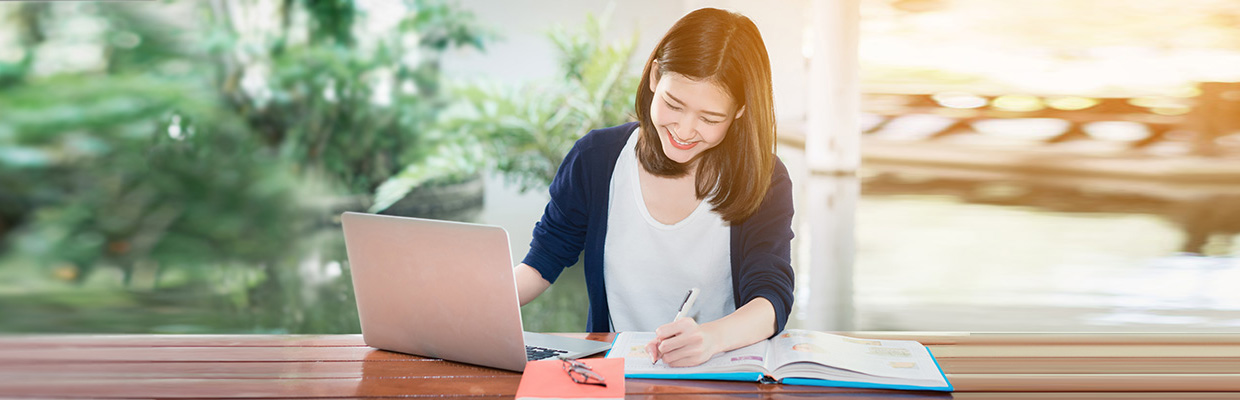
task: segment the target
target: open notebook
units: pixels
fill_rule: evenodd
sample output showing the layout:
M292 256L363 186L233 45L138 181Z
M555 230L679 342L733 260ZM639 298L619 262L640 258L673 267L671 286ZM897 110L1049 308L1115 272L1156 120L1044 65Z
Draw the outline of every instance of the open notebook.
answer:
M618 335L606 357L625 359L625 376L629 378L722 380L773 382L795 385L949 391L953 389L928 349L916 341L862 339L805 330L786 330L774 338L743 348L719 354L700 366L679 368L668 366L662 362L652 365L644 346L655 337L650 332L623 332Z

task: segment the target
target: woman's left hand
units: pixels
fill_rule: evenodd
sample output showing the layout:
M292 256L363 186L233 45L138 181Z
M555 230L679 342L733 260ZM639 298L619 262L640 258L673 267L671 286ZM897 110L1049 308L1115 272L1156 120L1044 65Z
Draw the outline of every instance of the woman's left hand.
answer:
M661 359L668 365L674 367L688 367L700 365L708 360L718 352L714 335L700 325L692 318L683 318L664 325L655 330L656 339L646 345L647 352L652 356L652 362Z

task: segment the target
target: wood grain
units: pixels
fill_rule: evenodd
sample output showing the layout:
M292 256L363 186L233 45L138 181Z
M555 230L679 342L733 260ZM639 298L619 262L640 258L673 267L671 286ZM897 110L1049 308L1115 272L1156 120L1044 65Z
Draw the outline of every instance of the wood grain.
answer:
M359 335L30 335L0 337L0 398L256 398L513 397L522 377L518 373L374 349L366 346ZM1205 399L1240 398L1240 335L1116 334L992 334L893 332L856 332L849 335L881 339L913 339L928 344L958 392L951 393L806 387L735 382L631 379L625 382L629 399L775 398L799 399L821 395L845 396L851 399L913 399L946 398L975 399ZM614 334L566 333L560 335L608 341Z

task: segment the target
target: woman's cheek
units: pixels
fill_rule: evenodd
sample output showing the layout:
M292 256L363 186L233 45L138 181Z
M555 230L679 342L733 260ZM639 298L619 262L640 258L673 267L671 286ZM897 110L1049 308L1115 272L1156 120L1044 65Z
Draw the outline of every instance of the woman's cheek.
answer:
M722 124L710 127L708 136L706 139L711 145L716 145L723 141L725 135L727 131L727 126Z

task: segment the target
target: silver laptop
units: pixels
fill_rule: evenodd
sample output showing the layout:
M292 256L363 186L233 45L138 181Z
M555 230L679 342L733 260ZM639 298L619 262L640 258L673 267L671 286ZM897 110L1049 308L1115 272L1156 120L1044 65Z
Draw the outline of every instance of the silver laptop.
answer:
M523 371L526 361L559 356L574 358L606 351L611 343L523 332L516 285L507 233L501 227L453 222L347 212L341 215L347 251L364 342L370 347L514 371Z

